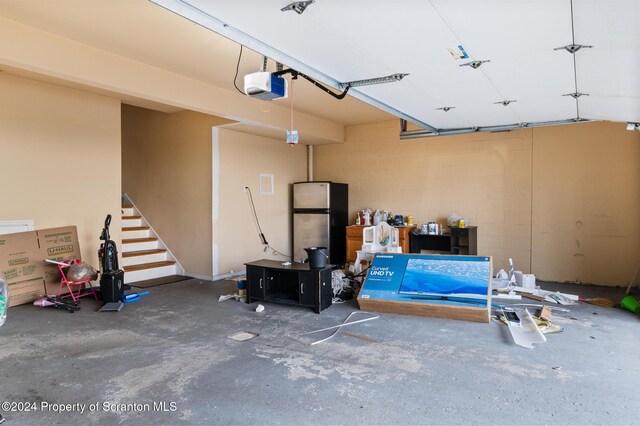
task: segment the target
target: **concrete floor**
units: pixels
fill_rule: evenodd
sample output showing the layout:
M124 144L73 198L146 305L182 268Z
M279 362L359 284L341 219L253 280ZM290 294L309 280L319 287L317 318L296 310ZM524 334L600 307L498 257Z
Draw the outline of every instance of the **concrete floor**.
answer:
M344 328L332 340L313 347L308 344L322 335L294 336L299 333L341 323L355 308L354 304L335 305L318 315L311 310L265 303L266 311L258 314L248 305L230 300L218 304L218 296L234 291L233 283L191 280L149 289L152 293L118 313L96 313L98 303L84 298L81 311L74 313L25 305L10 309L7 322L0 330L0 400L27 404L38 411L18 412L0 409L8 424L448 424L638 424L639 346L640 317L618 308L608 309L585 304L571 307L571 313L556 313L555 322L564 327L564 333L548 336L548 341L532 350L514 345L506 326L386 314L375 320ZM566 291L580 291L583 296L608 295L620 300L622 290L563 286ZM56 413L54 404L86 404L84 414L77 411ZM242 343L226 337L239 331L258 332L259 337ZM115 407L110 404L141 404L136 408ZM164 411L154 411L153 403L165 403ZM100 410L90 412L90 404L99 404Z

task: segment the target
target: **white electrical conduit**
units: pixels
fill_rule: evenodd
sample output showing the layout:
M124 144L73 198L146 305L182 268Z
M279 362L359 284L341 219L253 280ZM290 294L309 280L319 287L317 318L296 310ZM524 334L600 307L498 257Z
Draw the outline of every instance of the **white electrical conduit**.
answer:
M351 322L347 322L353 315L357 314L374 315L364 312L354 311L344 320L342 324L321 329L309 332L299 334L300 336L307 335L319 332L326 331L333 329L336 329L332 334L325 338L311 343L311 345L315 345L331 339L342 327L376 319L379 318L379 315L372 316L364 319Z
M308 168L307 179L309 182L313 181L313 165L314 153L314 149L313 145L308 145L307 148L307 164Z

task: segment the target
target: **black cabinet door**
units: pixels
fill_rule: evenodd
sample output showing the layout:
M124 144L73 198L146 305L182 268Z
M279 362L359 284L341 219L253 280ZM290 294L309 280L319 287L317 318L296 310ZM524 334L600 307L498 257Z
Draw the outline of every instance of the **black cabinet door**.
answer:
M247 266L248 293L247 302L250 303L254 300L263 300L265 297L265 278L264 269L259 267Z
M281 279L281 272L277 270L265 269L264 274L264 285L263 283L264 291L263 289L265 298L278 297L281 289L280 287Z
M316 313L320 313L320 311L327 308L331 306L333 297L332 280L332 270L325 270L320 273L319 282L319 290L320 298L319 303L316 307Z
M299 304L305 306L316 307L318 299L318 272L299 272Z

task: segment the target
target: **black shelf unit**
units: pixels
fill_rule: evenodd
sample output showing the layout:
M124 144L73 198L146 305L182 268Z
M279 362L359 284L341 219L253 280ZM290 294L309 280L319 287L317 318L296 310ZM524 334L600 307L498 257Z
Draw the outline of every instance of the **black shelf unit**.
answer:
M477 226L470 226L465 228L449 227L449 235L437 235L423 234L414 230L410 235L410 253L419 253L423 250L426 250L459 255L477 255Z
M293 263L287 266L278 261L264 259L246 263L247 271L247 303L264 300L275 303L309 307L314 308L316 314L331 306L332 300L331 273L332 264L320 269L310 269L309 264Z

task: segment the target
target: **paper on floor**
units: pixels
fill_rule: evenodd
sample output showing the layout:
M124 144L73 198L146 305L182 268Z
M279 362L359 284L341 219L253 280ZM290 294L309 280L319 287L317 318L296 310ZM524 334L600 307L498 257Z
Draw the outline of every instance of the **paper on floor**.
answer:
M523 347L531 349L535 346L532 345L546 342L546 338L537 325L526 308L519 323L511 321L506 322L510 332L516 344Z

